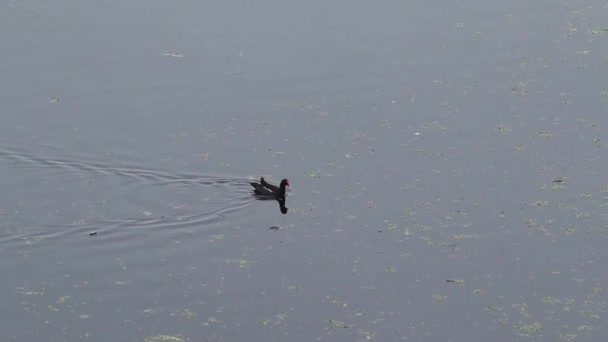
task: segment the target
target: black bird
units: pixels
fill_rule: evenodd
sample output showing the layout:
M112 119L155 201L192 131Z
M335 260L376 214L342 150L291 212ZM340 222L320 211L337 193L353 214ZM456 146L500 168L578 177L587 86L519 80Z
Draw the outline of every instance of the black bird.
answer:
M260 178L260 183L254 182L250 183L254 189L254 194L258 199L265 200L276 200L279 204L280 210L282 214L286 214L288 212L288 208L285 205L286 187L290 185L288 179L283 179L278 187L265 181L263 177Z
M261 176L260 183L254 182L250 183L254 189L254 193L258 198L265 199L269 199L284 200L285 199L286 187L290 185L288 179L283 179L278 187L265 181Z

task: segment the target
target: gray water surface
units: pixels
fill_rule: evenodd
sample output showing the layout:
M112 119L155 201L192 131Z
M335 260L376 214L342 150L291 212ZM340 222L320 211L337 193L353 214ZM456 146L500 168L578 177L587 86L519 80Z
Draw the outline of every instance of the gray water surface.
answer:
M281 1L68 1L10 0L0 5L0 268L0 332L6 341L607 341L608 179L606 165L608 115L608 9L602 1L521 1L499 2L475 1L355 1L286 3ZM262 176L275 182L289 177L288 214L282 215L275 201L256 201L248 183Z

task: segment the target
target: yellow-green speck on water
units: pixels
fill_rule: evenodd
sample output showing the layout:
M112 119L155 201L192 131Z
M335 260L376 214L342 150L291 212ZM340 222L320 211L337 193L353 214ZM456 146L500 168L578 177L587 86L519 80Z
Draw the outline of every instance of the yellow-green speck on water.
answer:
M503 134L507 134L511 133L512 129L510 126L504 124L500 124L496 129L497 132Z
M179 335L175 336L165 335L158 335L154 336L148 337L143 340L146 342L185 342L186 340L180 336Z
M350 327L347 323L334 320L330 319L328 319L327 322L328 323L333 326L337 328L348 328Z
M528 335L533 333L537 333L541 331L542 327L540 323L536 322L535 323L527 324L517 324L515 327L520 330L520 332L524 334L524 335Z
M464 280L462 279L449 279L445 281L448 283L452 283L459 286L463 286L464 284Z
M309 171L305 173L308 175L306 176L313 178L320 178L320 173L315 171Z
M543 130L539 130L541 131L537 131L537 133L540 137L547 138L551 138L552 134L550 132Z
M433 299L438 302L440 302L444 301L449 297L444 295L435 294L434 296L433 294Z

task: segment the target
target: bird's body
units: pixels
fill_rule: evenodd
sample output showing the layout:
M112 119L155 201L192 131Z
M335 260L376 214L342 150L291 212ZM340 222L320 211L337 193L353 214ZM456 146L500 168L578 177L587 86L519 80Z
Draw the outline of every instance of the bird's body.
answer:
M261 177L260 180L260 185L274 192L276 192L280 191L280 187L278 187L265 181L264 177ZM285 179L287 187L288 186L289 186L288 180Z
M283 199L284 201L286 191L286 187L289 186L289 182L286 178L282 180L279 186L274 185L267 182L265 180L262 176L259 183L255 182L250 183L254 189L253 191L256 196L263 199L276 199L278 200Z

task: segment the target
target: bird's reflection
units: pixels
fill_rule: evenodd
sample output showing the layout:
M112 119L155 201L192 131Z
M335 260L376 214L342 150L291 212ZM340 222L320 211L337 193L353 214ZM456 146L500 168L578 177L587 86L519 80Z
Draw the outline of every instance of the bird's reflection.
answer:
M276 200L278 202L280 211L282 214L287 214L289 209L290 208L287 208L285 204L286 202L285 197L281 197L277 198L274 198L274 200ZM255 196L258 200L265 201L272 200L271 198L256 196Z
M277 201L279 203L279 207L282 214L287 214L288 210L288 209L285 205L285 199L283 196L282 198L278 198Z

